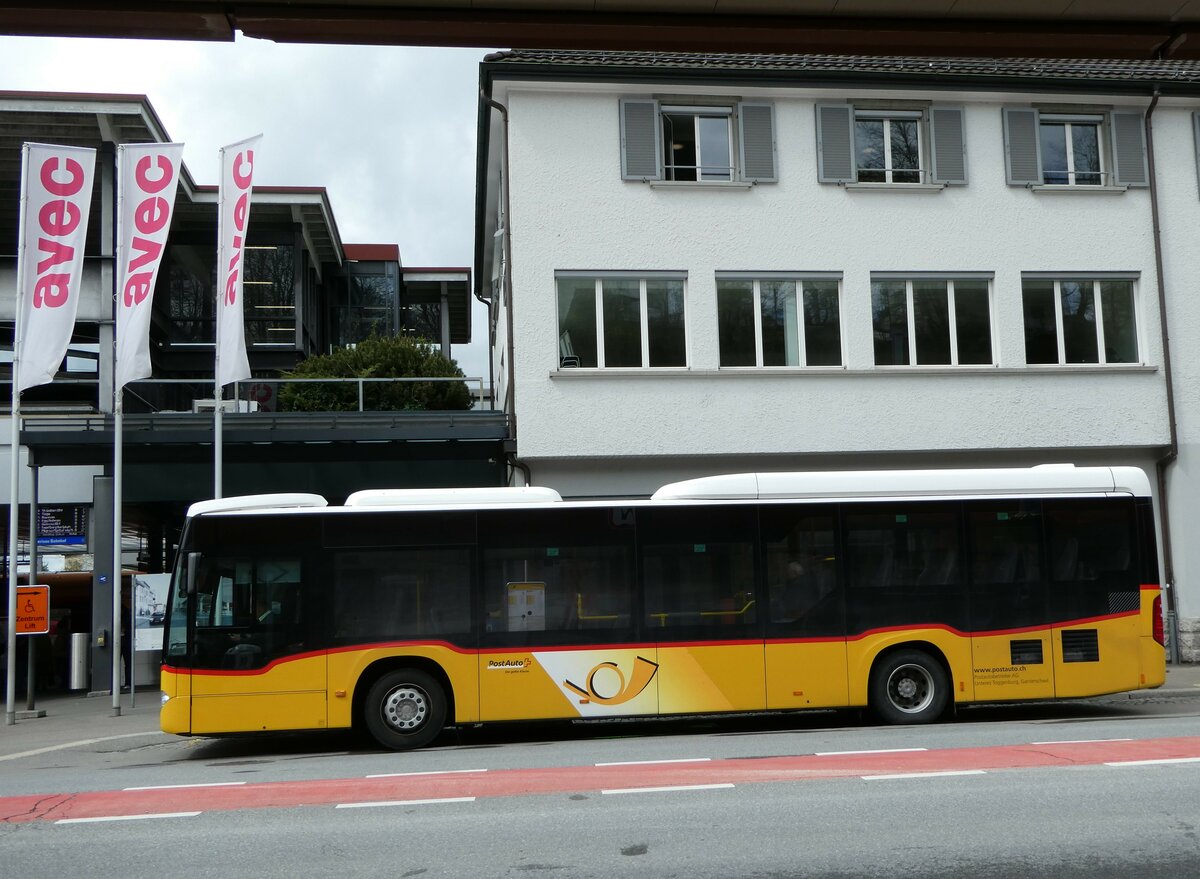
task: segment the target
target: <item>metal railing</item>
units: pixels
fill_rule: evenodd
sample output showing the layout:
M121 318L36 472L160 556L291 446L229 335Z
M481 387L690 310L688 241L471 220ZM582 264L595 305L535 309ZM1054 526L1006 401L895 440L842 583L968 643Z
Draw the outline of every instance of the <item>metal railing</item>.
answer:
M422 411L414 409L397 409L384 405L384 390L406 384L460 383L466 385L472 400L472 409L490 409L491 397L484 378L472 376L458 377L326 378L267 378L243 380L234 384L232 398L222 400L227 412L279 412L279 391L289 385L327 385L336 389L332 396L349 400L354 408L342 406L329 412L377 412ZM211 411L215 408L212 379L163 378L138 380L125 385L123 397L124 412L131 414L145 414ZM72 386L89 389L90 400L27 401L23 406L31 415L38 412L70 414L99 411L99 384L97 379L69 378L53 382L57 390ZM338 387L354 388L343 395L335 393ZM326 410L299 409L312 415ZM0 390L0 395L9 398L8 390ZM9 385L11 381L0 381L0 387ZM464 411L431 409L423 411Z

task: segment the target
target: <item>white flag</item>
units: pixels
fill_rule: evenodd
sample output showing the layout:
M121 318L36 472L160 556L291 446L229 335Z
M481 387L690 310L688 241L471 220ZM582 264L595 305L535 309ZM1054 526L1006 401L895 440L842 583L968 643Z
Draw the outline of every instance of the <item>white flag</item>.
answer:
M18 366L17 391L52 382L69 346L79 305L83 262L96 153L94 149L26 143L23 149L19 259L18 275L22 280L17 352Z
M221 176L219 194L217 288L217 347L218 367L216 379L219 387L251 376L246 350L243 312L243 284L244 252L250 207L252 182L256 156L262 135L221 148Z
M149 333L154 288L171 222L182 161L183 144L126 144L118 147L118 194L117 295L115 387L118 391L129 381L152 376L149 342Z

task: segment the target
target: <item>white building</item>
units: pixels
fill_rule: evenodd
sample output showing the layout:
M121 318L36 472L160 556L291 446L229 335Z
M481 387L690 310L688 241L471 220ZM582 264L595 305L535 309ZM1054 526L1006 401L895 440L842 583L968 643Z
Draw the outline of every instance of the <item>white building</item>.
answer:
M1200 65L1193 62L994 61L522 51L489 56L481 66L476 277L482 294L493 297L495 398L514 417L517 458L535 482L570 496L643 495L674 479L747 470L1025 465L1048 462L1138 465L1160 486L1161 576L1179 618L1183 658L1200 659L1200 552L1188 538L1200 528L1200 316L1192 286L1200 273L1200 182L1197 171Z

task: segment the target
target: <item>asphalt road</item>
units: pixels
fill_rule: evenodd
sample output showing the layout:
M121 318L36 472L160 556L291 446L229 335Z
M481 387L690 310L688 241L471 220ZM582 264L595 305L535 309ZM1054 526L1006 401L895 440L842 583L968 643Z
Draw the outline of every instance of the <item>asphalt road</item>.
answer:
M979 708L962 711L954 722L922 727L865 726L854 713L588 725L495 727L446 734L433 748L411 753L382 753L346 734L186 740L147 732L94 736L0 755L0 858L5 876L288 876L307 875L624 877L1066 877L1200 877L1200 693L1143 693L1073 703Z

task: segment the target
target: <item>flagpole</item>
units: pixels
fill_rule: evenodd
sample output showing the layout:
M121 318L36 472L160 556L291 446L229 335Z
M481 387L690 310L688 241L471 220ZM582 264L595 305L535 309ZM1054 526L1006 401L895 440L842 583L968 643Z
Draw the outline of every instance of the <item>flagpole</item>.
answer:
M114 295L113 375L114 379L113 401L114 423L113 458L113 473L112 596L112 717L121 716L120 693L120 675L122 646L121 587L123 426L122 407L123 397L118 366L119 349L116 330L116 312L119 307L117 286L122 274L121 266L117 265L113 273ZM124 228L125 148L124 144L117 146L116 169L116 195L115 252L120 259Z
M121 560L122 542L123 412L123 392L118 387L114 394L114 441L113 492L114 504L113 527L112 600L113 604L112 645L112 717L121 716L120 693L121 683L122 631L121 597L122 593ZM132 649L130 665L132 667ZM130 638L134 635L131 629Z
M20 409L19 368L26 240L24 217L26 211L28 166L30 160L28 143L22 145L22 169L19 210L18 274L15 295L15 313L12 370L10 457L10 486L8 560L9 589L8 600L6 702L5 725L14 725L16 721L15 699L16 677L17 554L18 550L19 500L19 432Z
M222 273L221 258L224 230L224 206L227 195L224 183L225 164L224 160L225 148L219 149L221 181L219 188L218 213L217 275L214 300L214 475L213 499L222 498L223 468L223 425L221 400L222 394L222 387L220 383L221 337L222 314L220 305L221 299L221 277Z

